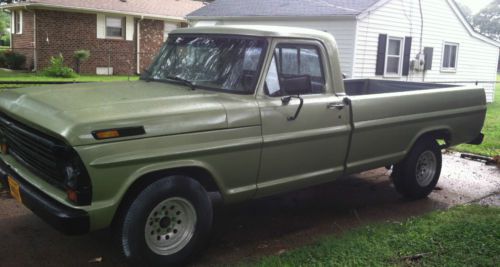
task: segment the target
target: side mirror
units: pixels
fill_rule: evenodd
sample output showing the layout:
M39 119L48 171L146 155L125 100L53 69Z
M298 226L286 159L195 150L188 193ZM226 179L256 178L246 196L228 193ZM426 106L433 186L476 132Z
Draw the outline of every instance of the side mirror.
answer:
M296 96L286 96L281 98L282 104L284 105L288 105L290 102L292 98L296 98L300 100L300 103L294 115L295 116L290 116L286 119L289 121L293 121L296 120L299 115L301 110L303 106L304 101L302 97L299 95Z

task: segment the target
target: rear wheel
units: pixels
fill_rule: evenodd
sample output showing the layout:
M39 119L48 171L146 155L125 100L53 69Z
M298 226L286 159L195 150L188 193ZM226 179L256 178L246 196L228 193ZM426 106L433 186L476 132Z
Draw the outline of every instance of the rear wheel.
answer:
M133 265L142 266L164 266L184 264L195 254L199 252L208 238L211 229L213 213L211 201L205 189L196 181L188 177L178 176L172 176L157 181L148 186L138 195L124 215L119 237L123 253Z
M396 190L405 197L411 199L419 199L427 197L434 189L439 179L442 165L442 157L440 148L435 140L428 138L423 138L418 140L406 158L401 162L395 165L392 175L393 180Z

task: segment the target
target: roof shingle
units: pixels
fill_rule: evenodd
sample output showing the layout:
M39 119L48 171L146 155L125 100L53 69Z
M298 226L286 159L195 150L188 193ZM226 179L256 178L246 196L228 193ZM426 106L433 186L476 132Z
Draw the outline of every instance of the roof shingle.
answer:
M194 17L235 17L258 16L354 16L359 14L380 0L216 0L215 2L189 14L187 18Z
M37 4L58 7L71 8L79 9L79 8L95 10L101 10L135 14L133 13L147 14L160 16L184 18L189 13L203 6L202 2L190 0L128 0L124 1L120 0L27 0L27 1L12 5L35 5Z

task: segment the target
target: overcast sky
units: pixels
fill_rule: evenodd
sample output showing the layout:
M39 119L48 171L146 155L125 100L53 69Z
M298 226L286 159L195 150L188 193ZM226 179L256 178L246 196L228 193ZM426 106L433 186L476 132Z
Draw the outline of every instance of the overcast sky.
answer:
M457 0L467 6L475 13L479 12L482 8L489 4L493 0Z

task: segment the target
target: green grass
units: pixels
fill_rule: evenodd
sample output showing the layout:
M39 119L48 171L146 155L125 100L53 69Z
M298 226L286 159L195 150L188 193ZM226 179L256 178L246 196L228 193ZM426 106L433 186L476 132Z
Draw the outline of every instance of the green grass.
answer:
M27 72L17 71L12 71L0 70L0 81L15 81L50 82L58 81L67 82L73 82L71 81L80 82L100 82L123 81L127 81L129 78L129 76L109 76L87 75L80 75L75 78L62 78L48 77L38 73ZM138 80L139 76L131 75L129 80Z
M478 146L472 145L460 145L452 149L462 152L477 154L488 156L495 156L500 155L500 83L498 83L496 87L495 94L495 102L488 105L488 109L485 124L482 132L485 134L485 138L483 144ZM500 74L497 78L498 81L500 81Z
M496 266L500 261L500 208L469 205L454 208L447 211L434 212L426 216L410 219L402 223L387 223L366 226L346 233L340 236L331 236L321 240L315 244L291 251L278 256L269 256L255 262L241 264L247 266L349 266L405 266L409 265L430 266ZM416 255L422 255L414 259L409 259Z

